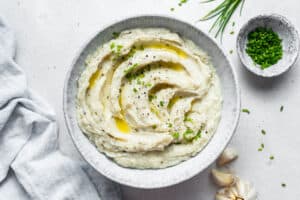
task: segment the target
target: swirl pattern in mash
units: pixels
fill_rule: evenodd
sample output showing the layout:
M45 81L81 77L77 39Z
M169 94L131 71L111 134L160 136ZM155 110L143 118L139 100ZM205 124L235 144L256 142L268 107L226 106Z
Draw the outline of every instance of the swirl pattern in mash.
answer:
M177 34L161 28L149 28L147 29L135 29L123 31L118 37L104 44L88 57L85 68L78 81L77 110L77 118L81 129L96 146L102 152L122 166L136 168L162 168L174 165L186 160L200 152L207 143L216 130L221 116L222 99L219 80L206 54L190 40L181 37Z

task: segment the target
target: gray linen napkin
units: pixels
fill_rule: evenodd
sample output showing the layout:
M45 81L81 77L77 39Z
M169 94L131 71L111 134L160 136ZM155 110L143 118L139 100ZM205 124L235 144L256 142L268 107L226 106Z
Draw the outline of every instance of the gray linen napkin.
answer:
M39 200L117 200L121 199L121 193L119 187L90 168L87 164L74 161L60 152L58 145L58 126L56 122L54 111L37 95L27 87L26 78L22 69L15 63L13 59L15 52L15 41L13 33L0 18L0 200L5 200L9 199L16 200L30 199Z

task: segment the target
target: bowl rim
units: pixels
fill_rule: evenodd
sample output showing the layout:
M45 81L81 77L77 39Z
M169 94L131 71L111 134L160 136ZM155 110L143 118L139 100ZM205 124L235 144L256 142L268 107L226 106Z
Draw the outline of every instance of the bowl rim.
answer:
M121 19L114 20L107 23L88 37L86 41L81 45L75 53L74 57L69 68L66 73L65 78L63 92L63 110L65 122L68 132L72 139L74 145L83 159L92 167L99 173L109 179L126 186L143 189L154 189L167 187L175 185L183 182L188 180L192 178L206 169L216 160L226 147L231 140L237 128L238 123L240 116L241 102L240 93L240 89L236 71L232 62L229 58L229 54L223 50L219 44L217 43L216 39L210 36L206 33L200 29L190 23L176 17L168 15L154 14L143 14L141 15L136 15L124 17ZM96 38L99 33L116 24L125 21L138 18L162 18L169 19L188 25L201 32L205 37L209 38L212 42L221 52L228 63L230 67L233 77L234 90L236 91L236 108L237 110L233 121L234 121L231 132L228 137L226 141L220 146L220 150L218 154L216 154L210 158L210 162L208 162L203 166L201 170L194 170L193 173L185 174L185 177L176 179L173 179L172 183L153 184L143 185L134 184L130 182L126 182L111 176L102 171L99 171L85 156L81 151L80 146L76 140L74 135L71 129L71 121L68 116L68 108L67 97L68 83L71 76L71 72L84 49L88 46L91 41ZM176 165L180 165L180 163Z
M245 22L239 31L236 41L236 47L239 58L245 68L249 71L258 76L265 78L270 78L279 76L290 70L297 60L299 53L300 43L298 31L296 27L288 18L282 15L275 13L267 13L263 14L260 14L253 17L252 17ZM247 64L246 60L244 58L243 54L244 51L241 46L242 36L242 34L244 34L246 28L253 22L257 20L265 19L268 18L274 20L283 21L290 25L292 33L296 35L296 48L297 48L296 52L293 56L292 60L288 67L285 70L278 73L266 73L264 74L259 72L255 70L253 66Z

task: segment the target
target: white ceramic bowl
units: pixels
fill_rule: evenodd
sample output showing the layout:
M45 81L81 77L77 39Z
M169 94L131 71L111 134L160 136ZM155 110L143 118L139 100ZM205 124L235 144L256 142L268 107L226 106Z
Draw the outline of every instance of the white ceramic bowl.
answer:
M297 31L290 21L284 17L280 15L276 14L266 14L257 16L249 20L241 29L238 35L237 40L237 51L241 61L246 68L253 73L260 76L265 77L274 77L279 75L289 70L296 60L298 56L299 52L299 37ZM265 69L261 69L260 66L254 64L250 56L246 53L247 38L249 33L259 27L265 27L270 28L279 35L280 38L282 39L283 55L282 59L275 64Z
M198 29L189 24L172 18L157 16L140 16L123 20L107 27L103 29L99 32L85 44L81 51L75 58L73 63L66 77L64 92L64 111L66 123L70 134L77 148L85 160L99 172L108 178L113 180L119 183L138 188L159 188L169 186L181 182L190 178L202 171L215 161L218 156L226 146L234 133L239 118L240 108L240 98L237 80L233 67L224 53L214 40ZM211 56L212 61L221 80L221 87L224 101L222 111L222 118L215 134L207 145L199 154L192 158L175 166L162 169L143 170L126 168L120 166L98 151L94 145L88 140L78 126L76 118L76 104L77 80L83 70L86 57L102 44L112 39L112 33L137 27L141 28L152 27L164 27L183 36L192 40Z

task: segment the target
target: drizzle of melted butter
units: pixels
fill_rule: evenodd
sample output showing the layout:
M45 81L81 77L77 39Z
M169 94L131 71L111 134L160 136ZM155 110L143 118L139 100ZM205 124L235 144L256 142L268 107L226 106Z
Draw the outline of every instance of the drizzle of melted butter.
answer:
M166 64L165 62L163 66L165 66L173 70L178 71L184 71L184 68L181 64L177 63L167 62Z
M150 111L154 113L160 120L161 118L161 117L158 109L151 103L150 106Z
M168 105L167 108L170 109L174 106L173 105L181 98L178 96L173 96L175 97L171 98L171 100L170 100Z
M115 119L116 126L119 130L120 132L124 133L128 133L132 130L131 129L128 123L125 121L124 116L124 110L122 108L122 92L121 92L118 100L119 102L119 104L121 108L121 118L116 118L118 117L113 118ZM121 119L122 118L124 119Z
M129 133L131 129L130 128L130 127L126 121L122 119L116 117L114 118L117 129L118 128L120 132L125 133Z
M153 87L150 91L149 93L151 94L155 94L159 92L161 90L174 87L175 86L165 83L160 83L162 84L158 84Z
M122 94L120 94L119 99L118 99L120 107L122 107Z
M95 86L96 83L101 73L101 72L102 71L98 70L90 77L89 82L88 90L89 89L90 89Z
M160 43L150 43L152 44L148 44L144 45L144 48L147 48L160 49L174 53L175 53L182 58L186 58L189 56L186 53L179 48L175 46L172 46L168 44Z
M154 63L150 64L150 67L158 68L160 67L172 69L172 70L180 72L180 71L184 71L185 69L183 65L179 63L170 62L161 61Z

